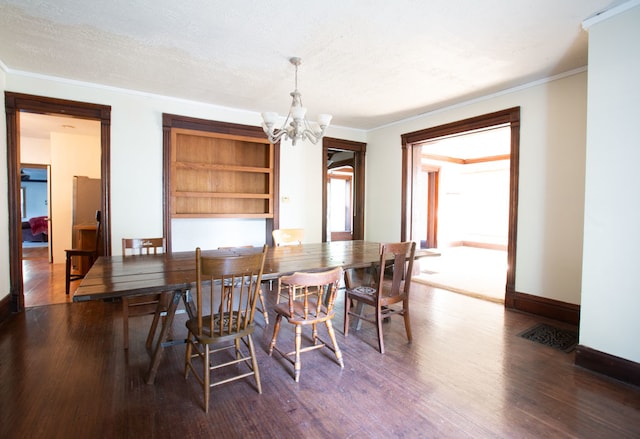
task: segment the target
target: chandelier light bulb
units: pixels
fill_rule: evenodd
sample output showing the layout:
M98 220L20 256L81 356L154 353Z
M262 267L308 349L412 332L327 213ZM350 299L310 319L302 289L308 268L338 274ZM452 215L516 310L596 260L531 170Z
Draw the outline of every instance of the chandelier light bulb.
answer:
M301 59L297 57L292 57L289 62L295 66L295 86L294 91L290 93L292 100L291 106L288 114L281 128L277 129L274 126L279 116L274 112L262 112L263 124L263 129L268 138L271 143L278 143L282 137L291 140L293 145L302 140L308 140L315 144L322 138L327 127L331 123L332 116L328 114L320 114L318 117L318 122L313 124L307 121L306 116L307 109L302 104L301 94L298 90L297 77L298 67L301 63Z

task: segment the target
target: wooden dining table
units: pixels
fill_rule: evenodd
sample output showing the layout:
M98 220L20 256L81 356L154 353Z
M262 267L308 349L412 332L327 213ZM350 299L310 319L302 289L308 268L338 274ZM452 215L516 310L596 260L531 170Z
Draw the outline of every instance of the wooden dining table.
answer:
M168 339L170 329L180 301L184 303L186 311L190 318L196 314L190 292L195 286L195 250L152 255L120 256L99 257L88 272L73 296L73 302L110 299L165 292L172 292L172 298L158 338L152 350L150 366L146 376L146 383L153 384L165 347L186 341ZM380 263L379 243L366 241L334 241L336 242L313 243L291 246L270 247L267 252L263 273L263 281L276 279L284 275L299 271L320 271L337 267L348 269L369 267ZM203 256L231 256L263 251L261 247L238 247L202 251ZM417 257L436 255L439 253L427 250L420 250Z

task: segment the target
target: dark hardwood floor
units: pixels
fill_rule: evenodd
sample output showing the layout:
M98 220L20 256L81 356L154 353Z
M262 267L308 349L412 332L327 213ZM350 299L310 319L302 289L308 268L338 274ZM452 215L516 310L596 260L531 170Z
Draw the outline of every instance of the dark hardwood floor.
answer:
M255 337L264 393L260 396L249 378L212 389L209 414L202 410L202 392L194 378L183 379L184 345L168 348L153 386L143 383L150 357L143 346L150 317L131 319L129 352L124 352L119 302L66 303L32 307L0 324L0 438L98 438L197 438L201 437L356 438L636 438L640 437L640 389L592 373L573 365L574 356L524 339L516 335L539 322L550 322L530 315L505 311L502 305L416 284L412 288L412 315L413 343L407 344L401 317L385 324L385 356L377 353L374 327L364 324L361 331L351 331L346 339L342 334L342 306L334 321L346 368L340 370L331 351L323 350L303 354L300 384L293 381L291 364L266 352L273 328L264 326L260 314ZM184 314L176 316L172 332L177 338L185 337ZM291 327L283 323L278 343L293 342Z

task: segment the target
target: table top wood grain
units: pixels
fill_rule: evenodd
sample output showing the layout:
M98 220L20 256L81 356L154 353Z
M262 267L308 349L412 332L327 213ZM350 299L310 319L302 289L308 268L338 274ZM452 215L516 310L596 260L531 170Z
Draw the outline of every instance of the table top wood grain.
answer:
M118 256L100 257L91 268L74 294L73 301L78 302L144 294L174 290L186 290L195 286L195 251L178 252L155 255ZM367 267L379 262L379 243L366 241L335 241L337 242L314 243L291 246L269 247L266 257L263 280L269 280L298 271L320 271L340 266L346 269ZM231 249L203 250L203 256L230 256L262 251L260 247L240 247ZM435 255L438 253L422 249L417 256Z

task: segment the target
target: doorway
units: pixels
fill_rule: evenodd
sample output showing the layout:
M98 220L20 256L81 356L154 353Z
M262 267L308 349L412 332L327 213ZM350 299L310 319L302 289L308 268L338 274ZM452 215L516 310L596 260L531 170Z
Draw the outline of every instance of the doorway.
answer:
M468 133L434 139L425 142L420 149L420 165L417 190L414 190L412 239L418 243L421 248L436 249L441 256L420 259L420 273L414 280L435 287L501 303L505 296L507 235L508 229L510 127L505 124Z
M22 240L22 260L45 260L51 264L52 258L50 212L51 201L50 178L50 165L27 163L21 163L20 172L21 235Z
M364 240L364 170L366 147L364 143L324 137L323 142L323 182L322 241L355 240Z
M8 179L9 225L11 232L9 238L10 286L11 312L18 312L23 311L25 306L22 261L22 241L21 237L22 223L22 213L20 176L21 164L20 138L21 114L37 114L69 117L84 120L95 120L100 122L100 172L102 177L100 206L103 218L101 244L104 253L108 255L111 247L110 230L110 196L109 192L110 182L110 106L57 99L9 92L5 92L5 110L7 122L7 157Z
M329 149L327 177L327 198L328 202L327 217L327 235L330 241L344 241L353 239L353 177L354 173L353 162L354 153L350 151L342 151Z
M506 307L513 307L515 288L515 268L517 211L519 139L519 107L506 110L402 135L403 152L402 217L401 235L403 240L410 239L421 243L423 248L436 244L440 247L469 244L468 247L484 247L488 249L506 249L506 280L504 276L504 302ZM442 199L443 170L448 163L459 168L475 169L477 175L482 174L482 179L489 180L498 175L503 179L502 198L507 206L504 212L504 219L499 221L486 217L492 208L479 184L466 182L463 178L458 178L458 185L467 185L469 197L474 203L471 213L460 209L462 196L459 190L450 188L447 192L448 199ZM451 143L442 140L457 138L466 133L493 133L495 128L504 128L508 145L507 153L482 151L478 142L470 143L471 152L466 152L464 157L456 157L451 152ZM468 220L464 235L452 231L457 224ZM479 223L484 223L483 236L479 238ZM494 227L493 236L488 238L486 231ZM496 223L499 231L495 233ZM444 201L448 204L445 210Z

